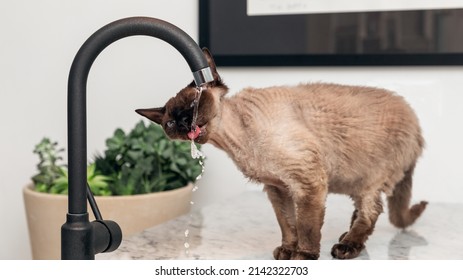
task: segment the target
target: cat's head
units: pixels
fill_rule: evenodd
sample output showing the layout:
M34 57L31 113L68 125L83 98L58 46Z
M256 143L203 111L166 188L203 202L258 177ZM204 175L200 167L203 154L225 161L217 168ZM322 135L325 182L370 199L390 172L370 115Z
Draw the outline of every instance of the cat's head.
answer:
M188 134L191 130L194 108L194 101L198 93L195 83L193 82L178 92L176 96L172 98L162 107L135 110L139 114L162 126L166 134L170 139L189 140ZM207 59L213 75L214 80L202 86L203 88L199 102L197 119L196 123L200 130L199 135L195 135L194 141L201 144L206 143L218 124L218 118L220 118L220 102L223 96L228 92L228 88L222 81L217 71L216 66L210 53L207 49L202 49Z

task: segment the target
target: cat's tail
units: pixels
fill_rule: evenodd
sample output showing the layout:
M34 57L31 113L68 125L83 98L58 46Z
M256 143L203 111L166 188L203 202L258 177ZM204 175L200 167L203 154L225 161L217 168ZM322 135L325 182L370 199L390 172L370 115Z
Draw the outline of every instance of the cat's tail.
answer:
M387 198L388 203L389 219L391 223L397 227L401 228L405 228L413 224L426 208L427 202L423 201L410 207L411 194L412 186L412 178L414 167L413 165L405 174L402 180L396 184L395 188L392 195Z

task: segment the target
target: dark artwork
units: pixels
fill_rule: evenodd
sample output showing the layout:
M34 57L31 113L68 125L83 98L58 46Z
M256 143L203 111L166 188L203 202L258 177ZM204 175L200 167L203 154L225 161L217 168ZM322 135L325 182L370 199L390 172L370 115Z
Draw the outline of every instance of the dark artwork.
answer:
M246 16L246 0L200 0L200 45L209 48L220 66L296 65L463 65L463 37L460 32L463 28L463 9L346 13L260 16Z

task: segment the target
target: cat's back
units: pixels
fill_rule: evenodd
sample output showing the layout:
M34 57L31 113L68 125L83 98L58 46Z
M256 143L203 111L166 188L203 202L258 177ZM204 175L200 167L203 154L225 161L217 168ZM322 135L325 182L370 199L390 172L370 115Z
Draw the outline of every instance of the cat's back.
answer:
M410 108L403 98L391 91L380 88L364 86L343 85L326 83L313 83L311 84L302 84L294 87L294 93L293 97L300 100L302 103L309 104L313 103L317 107L324 106L342 111L344 110L359 109L359 107L365 107L365 109L392 109L392 106L400 107L405 110L409 110Z
M343 85L326 83L311 83L292 86L283 86L263 88L248 88L237 94L236 98L242 109L241 115L245 119L253 119L254 127L261 130L270 127L274 130L286 132L280 137L287 139L293 138L304 139L309 138L318 143L326 154L344 153L351 151L356 152L350 158L355 159L361 156L370 157L385 157L393 150L403 154L407 154L410 159L415 158L420 154L424 144L417 116L404 98L388 90L372 87Z
M343 85L328 83L310 83L293 86L278 86L263 88L254 88L250 87L246 88L234 96L241 105L249 105L249 110L276 112L282 113L285 111L294 112L303 111L308 114L321 116L324 115L331 117L345 117L347 116L359 118L366 115L379 116L379 115L396 114L414 121L416 121L416 116L411 108L402 97L390 91L384 89L372 87Z
M372 130L386 130L390 131L395 129L408 130L414 133L420 133L418 118L413 110L403 97L389 90L374 87L342 85L334 84L314 83L316 84L302 84L294 87L293 93L290 94L297 105L306 117L314 117L311 121L316 121L316 117L327 118L329 123L351 124L358 127L364 132L369 129Z

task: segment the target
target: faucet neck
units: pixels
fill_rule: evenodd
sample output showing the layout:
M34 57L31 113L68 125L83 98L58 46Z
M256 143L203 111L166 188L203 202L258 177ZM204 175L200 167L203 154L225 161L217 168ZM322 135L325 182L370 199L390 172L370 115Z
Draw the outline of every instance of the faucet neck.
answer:
M88 249L92 242L88 239L91 234L85 235L87 239L79 239L79 234L73 231L79 231L79 226L73 227L76 220L88 220L87 210L86 175L87 156L86 113L86 87L88 75L91 67L96 58L107 46L120 39L131 36L144 35L158 38L170 44L180 52L188 64L195 77L195 82L201 84L210 81L211 73L206 59L202 51L192 38L182 30L172 24L158 19L145 17L133 17L119 20L106 25L91 35L78 51L71 66L68 82L68 148L69 170L68 220L62 231L63 247L62 252L62 258L83 259L89 258L88 252L95 252ZM72 227L72 231L67 230Z

